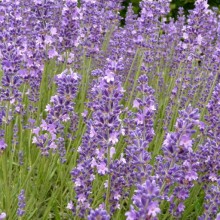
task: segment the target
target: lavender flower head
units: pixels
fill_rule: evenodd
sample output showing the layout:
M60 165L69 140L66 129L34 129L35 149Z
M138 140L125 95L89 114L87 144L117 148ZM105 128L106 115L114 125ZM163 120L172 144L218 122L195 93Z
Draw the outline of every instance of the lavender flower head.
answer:
M208 113L206 117L205 117L207 124L207 129L203 132L205 133L205 137L204 144L200 145L199 149L197 153L200 163L200 167L199 171L203 174L201 180L203 182L216 182L220 177L219 173L220 167L219 157L220 155L220 109L220 84L218 84L215 88L212 95L211 99L208 104L207 107Z
M199 121L199 115L200 117L199 111L198 109L194 109L190 106L186 108L186 110L179 111L180 116L177 120L175 127L176 131L175 132L171 132L167 134L162 147L164 154L171 158L174 157L170 155L175 155L174 158L179 155L183 155L183 151L190 152L192 152L192 147L193 143L192 136L196 131L193 129L196 125L200 127L204 124ZM167 155L170 154L169 156Z
M173 132L167 133L162 148L164 155L157 156L157 162L155 165L155 173L158 177L158 183L160 187L160 192L163 199L169 201L170 205L170 212L176 217L180 217L185 208L183 204L184 200L189 197L190 189L194 186L193 182L198 179L198 175L197 170L199 166L198 159L196 155L193 151L193 146L194 140L191 136L196 132L194 127L198 127L201 126L201 122L199 120L200 115L198 109L193 109L190 105L187 108L179 112L180 116L177 120L175 126L175 131ZM172 188L172 194L169 193ZM177 202L174 201L179 201L179 205Z
M25 202L25 191L22 189L18 197L18 207L17 214L19 217L24 216L25 212L26 203Z
M217 212L219 211L220 203L219 197L220 195L220 177L219 173L220 169L220 164L219 160L220 152L220 120L220 84L217 84L214 90L210 101L207 106L208 114L205 118L207 123L207 130L205 131L206 137L203 144L200 147L197 153L200 164L199 170L201 173L201 182L204 183L205 198L204 207L205 210L203 215L200 218L201 220L206 219L214 219L214 218L218 219L219 215L216 217Z
M149 163L151 156L147 150L149 146L149 143L153 140L154 134L153 121L156 109L156 105L154 95L154 91L148 84L148 79L146 75L141 75L138 79L138 84L137 89L139 96L134 99L133 106L133 112L129 112L129 118L124 121L127 122L127 127L129 139L129 144L125 150L126 154L126 161L128 165L130 172L129 176L126 177L130 180L128 182L132 185L140 184L145 182L150 174L152 170L151 166Z
M141 184L137 185L137 190L135 190L135 193L132 199L133 203L136 207L131 206L130 211L125 214L127 216L127 220L131 220L138 219L142 220L149 219L157 219L156 217L161 211L159 207L159 198L160 200L159 192L159 188L156 183L155 181L147 180L144 184L140 185Z
M123 134L122 126L122 122L120 118L121 110L120 102L123 96L124 91L118 78L118 76L111 71L106 70L106 72L95 81L90 95L92 100L87 106L92 110L92 118L86 120L87 126L87 130L83 137L81 146L78 148L79 156L77 167L73 169L71 173L74 184L74 188L76 192L76 197L77 201L76 208L80 214L80 216L85 216L85 212L90 209L91 200L89 196L92 192L92 183L95 178L95 174L100 175L108 175L110 172L110 165L112 162L112 156L115 151L115 146L118 141L121 134Z
M94 210L91 210L90 213L91 214L89 214L87 219L90 220L110 220L110 217L106 210L105 210L101 207Z
M46 107L46 111L48 112L46 120L42 120L40 127L33 129L34 136L33 141L41 150L43 155L48 155L51 148L54 151L58 150L61 157L61 161L65 161L64 157L65 153L64 140L64 129L66 122L70 121L71 125L72 133L76 127L77 123L77 117L74 111L74 99L76 96L80 77L70 69L64 71L60 74L56 76L55 81L57 85L57 91L56 95L52 96L50 102Z
M220 121L220 82L215 88L213 92L212 97L207 106L207 107L209 114L206 118L206 119L209 124L208 130L207 132L209 137L213 139L217 142L220 143L220 125L219 127Z
M199 220L214 219L216 216L217 215L217 220L219 217L219 215L216 214L219 212L220 202L220 181L218 180L219 181L215 184L213 184L209 185L205 192L205 198L204 213L200 218L199 216Z

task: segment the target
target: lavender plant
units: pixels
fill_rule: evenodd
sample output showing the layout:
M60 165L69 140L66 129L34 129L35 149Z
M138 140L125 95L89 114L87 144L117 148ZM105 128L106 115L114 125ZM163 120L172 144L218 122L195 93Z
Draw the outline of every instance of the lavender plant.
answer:
M141 0L140 5L141 10L139 15L135 15L130 4L128 8L124 26L121 26L120 10L123 9L121 0L106 1L102 0L1 0L0 5L0 188L0 219L88 219L92 220L123 219L135 220L148 219L219 219L220 207L219 195L220 171L219 155L220 147L220 68L219 64L220 38L220 24L218 11L211 8L206 0L197 0L194 7L186 17L180 7L176 20L168 17L170 0Z

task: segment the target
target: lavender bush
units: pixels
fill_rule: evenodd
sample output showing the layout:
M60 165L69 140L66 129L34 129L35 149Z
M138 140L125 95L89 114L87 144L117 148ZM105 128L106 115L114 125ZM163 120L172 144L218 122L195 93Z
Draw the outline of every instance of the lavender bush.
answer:
M130 220L171 219L219 219L220 213L220 23L218 12L210 8L206 0L197 0L194 7L186 18L181 7L177 19L168 18L170 0L141 0L140 5L141 11L139 15L135 15L130 4L125 20L125 25L121 25L122 0L42 0L1 0L0 5L0 80L0 219L88 219L93 220L126 219Z

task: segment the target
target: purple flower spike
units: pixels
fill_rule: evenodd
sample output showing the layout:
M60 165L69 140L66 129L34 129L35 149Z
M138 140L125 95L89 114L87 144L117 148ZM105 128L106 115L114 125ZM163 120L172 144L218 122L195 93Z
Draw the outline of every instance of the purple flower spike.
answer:
M26 203L25 202L25 191L22 189L18 197L18 207L17 214L19 217L24 216L25 212Z
M205 117L207 124L207 128L204 132L206 136L206 138L204 142L199 148L198 153L197 151L198 158L200 162L200 166L199 171L203 174L202 177L202 181L205 182L216 182L220 177L219 173L220 167L220 163L218 158L220 157L220 123L220 84L218 84L214 89L212 97L207 106L208 111L208 115Z
M207 133L209 137L215 140L215 141L220 143L220 106L220 82L215 88L213 92L212 97L207 106L207 107L209 114L206 118L207 121L209 125Z
M135 190L135 193L132 199L134 204L137 208L138 209L134 209L131 205L130 211L126 213L127 219L127 220L140 219L157 219L156 217L161 211L159 207L159 188L155 181L153 181L147 180L144 184L140 185L141 184L137 185L137 190Z
M199 111L198 109L194 109L190 106L186 108L186 110L179 111L180 116L181 117L177 119L177 121L175 125L176 132L172 132L167 134L162 147L164 154L168 156L170 154L170 158L174 157L172 156L171 155L177 155L175 156L181 155L184 151L188 152L192 152L192 147L193 141L191 137L195 132L194 127L200 125L199 116Z
M140 94L133 102L133 108L136 112L130 112L128 119L126 119L129 138L129 144L125 151L126 153L126 159L129 169L130 169L129 180L128 182L132 185L136 185L138 183L142 183L146 181L151 173L152 169L149 163L151 156L147 149L149 147L149 143L153 140L154 135L153 122L154 117L156 108L156 105L154 95L154 91L148 84L148 79L146 75L141 75L138 80L138 84L137 89Z
M205 209L204 213L200 218L201 220L204 219L214 219L216 216L217 215L217 220L219 217L220 216L216 214L218 213L220 205L220 181L218 180L219 181L215 184L213 184L209 185L205 191L205 202L204 209Z
M218 158L220 157L220 125L219 127L220 121L220 84L217 84L213 92L212 97L207 106L208 111L208 115L206 116L207 126L207 130L205 130L206 138L204 142L200 147L197 153L200 164L199 170L201 173L201 182L204 183L205 196L205 200L204 207L205 208L204 215L199 219L214 219L217 213L220 206L220 177L219 173L220 169L220 163ZM216 219L220 218L218 215Z
M106 210L105 210L102 208L98 208L94 210L91 210L90 213L91 214L89 214L87 219L90 220L110 220L110 217Z
M113 162L113 155L115 152L115 146L119 140L121 134L123 136L122 121L120 118L121 110L120 102L123 96L124 91L118 76L111 71L106 70L104 74L97 79L93 84L93 87L90 95L92 100L87 106L93 111L91 119L86 119L87 126L87 130L83 137L82 143L78 150L79 156L77 167L73 169L71 173L74 184L74 188L77 194L76 199L77 199L76 210L79 210L80 216L84 216L86 210L90 209L90 202L89 196L92 190L92 183L95 178L95 174L102 175L114 175L115 169L111 169L114 167ZM121 189L115 189L111 187L112 192L109 199L112 211L117 206L121 191ZM109 185L118 187L113 182ZM116 190L119 195L113 195ZM112 198L116 196L116 199ZM115 183L117 183L116 179Z
M194 140L192 136L195 132L194 127L198 127L200 124L199 117L200 117L198 109L194 109L190 106L183 110L178 112L180 116L177 120L175 126L175 131L173 132L167 133L162 148L164 155L157 157L157 162L155 165L155 174L159 177L158 182L161 188L161 196L170 203L170 211L174 217L180 217L185 208L183 204L185 199L189 197L190 189L194 186L193 182L199 178L198 172L199 164L197 154L193 150L193 146ZM173 187L172 195L169 194L171 187ZM175 201L179 201L178 205Z
M75 130L77 123L77 116L74 111L74 107L75 105L74 100L76 96L80 77L70 69L69 69L56 76L55 81L57 85L57 91L56 95L52 96L50 102L46 107L46 111L48 112L47 117L38 128L32 130L35 135L32 141L42 150L42 154L47 155L49 154L48 150L52 150L54 152L58 151L60 155L61 162L65 162L65 156L66 152L65 151L64 140L65 136L63 131L66 122L71 121L71 133Z

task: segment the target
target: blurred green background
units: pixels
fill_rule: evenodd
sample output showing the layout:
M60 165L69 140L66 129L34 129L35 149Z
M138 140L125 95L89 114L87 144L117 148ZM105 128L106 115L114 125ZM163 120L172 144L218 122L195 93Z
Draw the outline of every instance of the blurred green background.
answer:
M187 14L189 10L194 8L194 4L195 0L172 0L170 7L171 7L171 11L170 16L174 17L174 19L177 15L178 9L179 7L183 7L185 12L185 14ZM122 16L124 17L126 13L126 9L130 2L131 3L132 3L135 13L138 13L140 9L139 6L139 2L142 0L124 0L123 4L125 7L123 11L121 13ZM209 0L208 2L211 7L216 7L220 9L220 0Z

